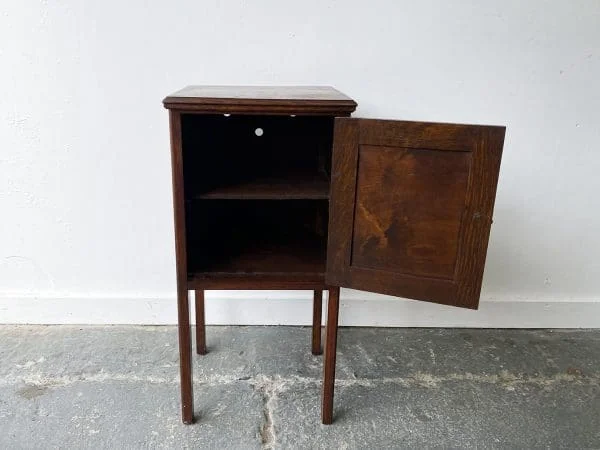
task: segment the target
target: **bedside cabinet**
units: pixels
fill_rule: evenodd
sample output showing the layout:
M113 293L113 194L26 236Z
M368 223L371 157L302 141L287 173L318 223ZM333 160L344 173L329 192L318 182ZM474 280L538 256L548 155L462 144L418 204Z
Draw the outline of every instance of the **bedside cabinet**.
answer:
M379 120L349 118L357 105L353 100L331 87L256 87L190 86L165 98L163 104L169 110L171 143L176 252L181 389L183 422L193 423L191 344L188 291L196 291L197 353L206 353L204 325L204 291L212 289L305 289L314 291L312 352L320 353L321 301L322 290L330 290L325 341L322 421L327 424L332 422L340 286L349 288L474 309L478 305L504 137L505 127Z

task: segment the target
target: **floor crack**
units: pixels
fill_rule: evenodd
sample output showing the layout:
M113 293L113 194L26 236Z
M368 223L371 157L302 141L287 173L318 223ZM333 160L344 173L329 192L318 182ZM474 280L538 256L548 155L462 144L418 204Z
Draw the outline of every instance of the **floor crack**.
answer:
M277 396L281 389L283 383L268 377L261 376L255 381L257 381L253 386L255 390L261 394L263 403L263 416L264 420L259 430L259 437L263 449L273 449L276 442L276 437L273 418L273 411Z
M369 378L352 376L354 378L336 378L336 386L358 386L371 387L383 384L397 384L406 386L435 387L440 384L451 382L468 382L498 384L550 386L561 383L573 383L581 385L600 385L600 373L584 373L579 369L569 367L567 371L544 375L529 375L521 373L514 373L504 370L498 373L482 374L464 372L439 375L432 373L416 372L405 376L393 377L379 377ZM132 373L115 373L102 371L88 374L84 372L68 375L45 374L37 372L27 374L11 375L0 374L0 387L18 384L55 387L68 385L78 382L105 382L109 381L132 382L139 382L155 384L180 384L178 375L168 376L140 375ZM322 381L320 377L312 377L293 375L272 377L263 375L249 376L222 375L199 376L194 377L194 383L205 385L224 386L239 382L252 384L257 390L261 389L268 395L275 395L287 388L289 384L312 385L320 386Z

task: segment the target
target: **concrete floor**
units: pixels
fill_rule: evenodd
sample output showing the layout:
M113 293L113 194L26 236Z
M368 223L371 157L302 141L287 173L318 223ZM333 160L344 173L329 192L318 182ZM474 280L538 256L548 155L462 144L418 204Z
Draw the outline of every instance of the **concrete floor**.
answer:
M0 330L0 449L63 448L327 448L600 448L600 331L451 330L437 329L340 329L334 425L320 425L320 394L321 358L310 355L310 329L298 327L210 327L207 333L210 354L195 357L195 394L198 423L187 427L180 420L176 329L172 327L132 327L2 326Z

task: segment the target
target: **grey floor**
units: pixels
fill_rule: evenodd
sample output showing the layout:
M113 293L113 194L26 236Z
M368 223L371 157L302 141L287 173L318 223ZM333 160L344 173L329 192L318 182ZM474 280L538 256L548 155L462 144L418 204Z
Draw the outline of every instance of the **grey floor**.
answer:
M320 395L321 357L312 356L309 349L310 329L298 327L213 327L208 329L209 355L195 356L195 408L199 423L187 427L180 422L177 344L175 327L128 327L0 326L0 449L46 448L302 448L600 448L600 331L443 330L439 329L340 329L334 425L320 425Z

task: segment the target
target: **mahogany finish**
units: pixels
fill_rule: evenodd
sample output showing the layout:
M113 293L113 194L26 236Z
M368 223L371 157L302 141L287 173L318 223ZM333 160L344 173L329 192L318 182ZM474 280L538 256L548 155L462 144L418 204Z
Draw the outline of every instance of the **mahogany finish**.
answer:
M335 378L336 350L337 346L337 336L339 309L339 299L340 291L339 287L329 288L328 308L327 321L325 335L324 364L322 394L322 424L331 424L333 421L333 405Z
M313 303L313 312L312 335L312 352L314 355L318 355L322 354L321 343L321 335L322 313L322 295L323 291L319 289L320 290L314 290Z
M283 273L271 275L266 274L249 276L241 274L237 275L231 275L217 274L213 275L209 273L197 273L189 276L187 285L189 289L222 290L314 290L325 289L324 275L314 274L287 274Z
M205 325L205 312L204 289L195 290L195 307L196 329L196 350L197 354L201 355L205 355L207 352L206 344Z
M178 298L178 318L182 411L183 423L193 423L193 403L190 320L188 290L195 290L197 354L206 354L204 291L211 289L305 289L314 290L312 350L316 354L320 353L321 299L325 276L329 194L330 190L333 119L337 116L347 116L357 107L354 101L330 87L253 87L191 86L164 99L164 105L170 112Z
M181 123L180 114L176 111L169 111L170 124L172 171L176 261L177 300L178 318L178 330L180 361L181 396L182 402L182 421L188 425L194 422L193 407L192 367L191 360L192 353L189 314L189 303L187 281L187 264L184 191L183 180L183 167L181 133Z
M348 115L356 109L356 102L342 93L331 87L324 86L202 86L189 86L170 95L163 100L165 108L210 113L252 113L267 114L324 115L341 116Z
M505 131L504 127L358 119L347 118L357 106L353 100L330 87L256 87L190 86L165 98L164 105L169 110L170 120L177 273L177 291L182 413L184 423L193 422L191 343L188 290L196 290L196 352L206 354L204 291L211 289L300 289L313 290L313 314L311 344L313 354L321 353L322 291L329 290L324 348L322 407L322 422L332 424L340 286L469 308L478 306Z
M352 266L368 269L393 271L418 276L451 279L454 273L459 234L470 162L470 154L466 152L442 152L433 150L363 145L359 147L359 163L356 192L356 206L351 258ZM396 188L400 182L402 189Z
M503 127L357 119L336 119L333 158L333 176L330 209L330 230L337 230L329 236L326 282L330 284L468 308L477 308L480 292L505 130Z

